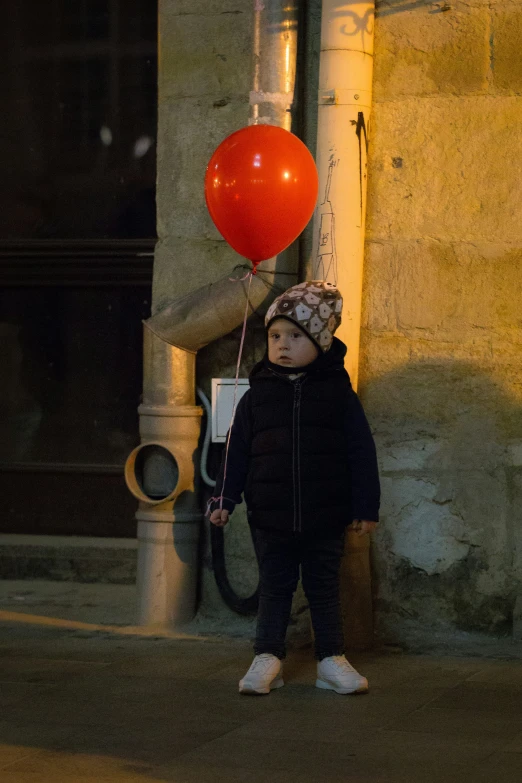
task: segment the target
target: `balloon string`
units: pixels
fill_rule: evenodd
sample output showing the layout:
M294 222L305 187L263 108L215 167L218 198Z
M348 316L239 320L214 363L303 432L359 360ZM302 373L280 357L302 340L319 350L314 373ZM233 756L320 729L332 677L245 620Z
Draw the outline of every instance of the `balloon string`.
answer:
M244 281L250 276L255 273L253 271L249 270L243 277L239 278L230 278L228 279L232 282L242 282Z
M257 264L260 262L252 262L253 266L253 268L246 273L243 277L239 278L230 278L228 279L232 282L241 282L245 281L248 277L253 275L257 275Z
M241 337L236 368L232 414L230 425L227 436L225 454L223 480L220 497L211 499L217 501L219 498L221 511L223 507L225 485L227 474L228 459L231 433L235 418L237 405L237 393L239 381L240 364L242 357L246 333L248 315L250 302L249 299L252 280L254 272L250 270L246 276L249 280L247 291L246 304Z

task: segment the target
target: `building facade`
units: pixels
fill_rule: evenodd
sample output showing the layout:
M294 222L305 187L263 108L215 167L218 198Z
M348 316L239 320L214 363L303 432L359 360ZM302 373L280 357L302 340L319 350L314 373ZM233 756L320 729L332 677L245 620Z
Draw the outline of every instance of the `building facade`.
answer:
M439 634L469 633L511 637L520 635L522 575L522 395L520 295L522 249L521 162L522 76L522 2L407 2L391 0L377 4L375 18L363 22L375 26L374 91L368 155L369 178L359 391L377 441L383 484L382 521L372 544L376 617L381 635L396 642ZM126 142L150 153L157 157L157 232L152 293L152 311L228 273L240 259L219 236L206 210L202 182L209 156L225 136L248 123L252 68L254 2L245 0L159 0L158 128L136 121ZM5 300L1 327L10 366L9 411L23 411L14 439L24 458L9 452L2 462L37 463L36 440L59 443L54 436L44 436L42 392L32 393L29 386L44 370L32 367L29 382L20 369L19 328L9 310L18 295L34 313L23 286ZM300 4L296 132L315 150L321 1L309 0ZM239 510L226 536L228 574L240 593L255 587L255 563L244 517ZM85 450L85 464L120 465L137 434L135 422L118 426L111 442L77 431L75 451ZM236 331L198 352L197 383L209 393L211 377L233 377L240 334ZM233 616L219 598L209 566L208 545L202 564L201 614L227 625ZM99 239L88 224L75 228L70 192L57 210L68 228L43 239ZM150 300L142 289L132 298L116 285L118 302L140 317L121 315L120 324L134 324L133 347L139 343L139 321ZM100 114L90 132L97 139L97 170L108 176L111 123ZM137 179L131 222L136 230L150 200L151 172L132 170ZM243 371L263 352L262 323L253 318L247 341ZM137 404L139 361L127 357L117 375L128 373L129 403ZM125 57L152 58L143 30L130 34ZM300 240L295 279L309 275L311 239L309 232ZM89 410L92 421L118 392L105 380ZM18 228L10 239L20 240L27 226L36 224L34 200L16 215ZM117 240L154 240L149 226L130 236L121 213ZM113 60L107 63L107 96L119 95ZM56 313L63 304L63 292L37 307ZM68 465L73 455L59 448L46 459ZM53 433L66 415L52 396L56 420L48 419ZM108 344L93 332L86 354ZM121 19L137 17L146 3L131 11L121 3ZM123 348L119 342L102 361L109 367ZM16 132L6 157L17 165ZM81 312L81 298L68 302L69 312ZM65 147L56 138L54 156L60 157ZM24 132L36 134L39 123L31 121ZM133 528L122 526L115 535L132 535ZM87 93L92 103L101 77ZM125 514L131 520L133 503L128 497ZM122 175L117 167L110 174L115 184ZM98 520L106 519L102 506L95 511ZM98 307L115 306L101 296ZM74 421L84 415L78 401ZM80 533L89 534L86 516ZM211 471L220 454L211 454ZM24 136L25 153L33 142ZM108 534L101 520L98 535ZM127 106L133 93L120 98Z

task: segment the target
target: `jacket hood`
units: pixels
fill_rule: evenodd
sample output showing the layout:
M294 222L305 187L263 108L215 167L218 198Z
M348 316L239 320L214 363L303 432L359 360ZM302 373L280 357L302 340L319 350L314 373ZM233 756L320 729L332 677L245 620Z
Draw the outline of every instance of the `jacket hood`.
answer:
M262 360L255 365L250 373L249 378L251 383L262 377L273 377L274 373L282 376L300 373L317 374L344 373L348 378L348 374L344 367L344 359L347 352L347 347L342 341L334 336L330 349L325 352L320 352L315 360L307 366L300 368L281 367L270 362L268 358L268 352L266 352Z

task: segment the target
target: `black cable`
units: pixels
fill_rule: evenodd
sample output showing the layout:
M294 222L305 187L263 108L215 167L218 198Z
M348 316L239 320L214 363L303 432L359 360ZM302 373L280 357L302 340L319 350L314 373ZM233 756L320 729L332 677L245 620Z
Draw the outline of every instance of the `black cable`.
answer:
M230 584L228 577L226 566L224 538L224 529L211 524L210 536L211 540L212 564L216 583L221 596L228 607L239 614L246 615L253 615L257 613L259 598L259 585L253 594L244 598L239 596L234 590Z
M231 586L227 573L225 547L224 528L215 526L210 522L210 535L212 567L218 590L226 605L235 612L242 615L253 615L257 613L259 598L259 584L252 595L245 597L239 596ZM212 474L217 473L220 465L223 447L216 448L210 447L209 454L209 474L212 469ZM254 546L255 550L255 542L252 536Z

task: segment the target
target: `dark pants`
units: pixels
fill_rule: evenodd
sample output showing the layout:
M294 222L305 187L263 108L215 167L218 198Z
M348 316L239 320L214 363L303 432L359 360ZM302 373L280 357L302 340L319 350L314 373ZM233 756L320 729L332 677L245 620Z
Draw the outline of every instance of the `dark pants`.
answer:
M260 579L260 593L256 639L254 647L255 654L270 653L282 659L286 653L285 639L291 610L292 598L298 583L300 565L304 592L309 604L315 639L315 656L319 660L329 656L344 654L344 643L339 591L339 571L344 548L344 534L335 538L324 539L310 538L298 533L284 533L255 529L253 533L259 565Z

